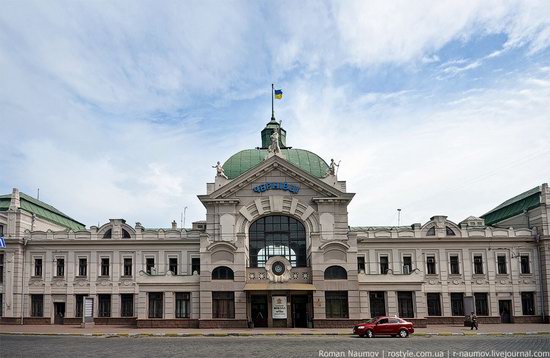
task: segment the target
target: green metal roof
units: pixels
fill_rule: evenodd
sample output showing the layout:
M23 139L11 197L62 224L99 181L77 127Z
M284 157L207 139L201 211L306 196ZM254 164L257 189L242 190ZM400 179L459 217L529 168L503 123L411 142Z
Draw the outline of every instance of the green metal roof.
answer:
M20 208L28 212L33 213L39 217L49 221L73 230L74 231L85 229L85 225L71 218L54 207L32 197L21 192L20 193ZM5 211L9 209L11 199L11 195L2 195L0 198L0 211Z
M480 217L485 220L485 225L491 225L512 217L534 208L540 206L541 202L541 187L535 187L506 201Z
M268 149L247 149L239 152L230 157L223 165L224 172L229 179L233 179L255 167L261 163L268 156ZM306 150L300 149L281 149L284 159L301 169L318 178L321 178L325 176L329 167L325 161L316 154Z

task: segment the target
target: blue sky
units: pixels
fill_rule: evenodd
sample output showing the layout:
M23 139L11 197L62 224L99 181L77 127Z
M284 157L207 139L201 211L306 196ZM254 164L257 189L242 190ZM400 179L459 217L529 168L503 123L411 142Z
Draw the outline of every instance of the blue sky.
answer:
M348 190L357 193L349 209L351 225L396 225L396 208L402 208L402 223L426 222L433 215L447 215L456 223L471 215L480 215L510 197L550 180L550 3L546 1L334 1L185 1L50 2L6 1L0 14L0 125L3 135L0 144L0 192L7 195L14 186L33 196L40 187L41 198L89 226L115 218L125 218L132 226L137 220L147 227L167 227L188 206L186 222L204 219L205 210L195 196L203 193L216 172L210 167L239 150L260 145L259 133L270 117L270 89L273 82L286 93L283 100L276 102L276 115L287 131L289 145L314 151L328 161L332 158L342 161L339 179L348 181Z

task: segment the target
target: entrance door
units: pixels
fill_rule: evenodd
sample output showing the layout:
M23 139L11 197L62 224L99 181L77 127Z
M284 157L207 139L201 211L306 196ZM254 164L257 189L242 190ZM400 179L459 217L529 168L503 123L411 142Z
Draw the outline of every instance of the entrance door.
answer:
M292 301L292 317L293 327L304 328L308 328L308 318L307 314L308 296L306 295L297 295L291 297Z
M512 323L511 315L512 309L512 307L511 300L499 300L499 311L501 319L501 323Z
M65 313L65 303L63 302L54 302L54 324L63 324Z
M251 295L251 308L252 322L254 323L254 327L268 327L268 314L267 295Z

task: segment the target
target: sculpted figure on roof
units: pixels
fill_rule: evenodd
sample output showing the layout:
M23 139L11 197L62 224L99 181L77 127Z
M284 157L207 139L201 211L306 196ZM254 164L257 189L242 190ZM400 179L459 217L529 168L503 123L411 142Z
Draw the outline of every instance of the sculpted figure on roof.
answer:
M334 159L331 159L331 162L328 169L326 173L326 176L332 175L336 175L340 164L340 160L338 164L335 163Z
M213 165L212 168L216 168L217 174L217 176L222 177L226 179L228 179L229 178L225 175L224 170L221 164L220 165L220 161L217 161L217 163L214 167Z
M279 144L279 134L277 130L274 130L270 137L271 139L271 143L268 149L269 152L271 153L278 154L281 152Z

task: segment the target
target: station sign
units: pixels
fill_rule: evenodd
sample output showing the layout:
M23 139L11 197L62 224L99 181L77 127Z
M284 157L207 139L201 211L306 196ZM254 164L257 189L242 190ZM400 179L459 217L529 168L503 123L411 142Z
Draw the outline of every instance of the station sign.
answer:
M272 299L272 318L275 319L287 319L287 297L285 296L273 296Z
M285 182L267 182L256 186L252 188L253 191L259 193L264 192L270 190L279 190L288 191L294 194L296 194L299 192L300 188L299 186Z

